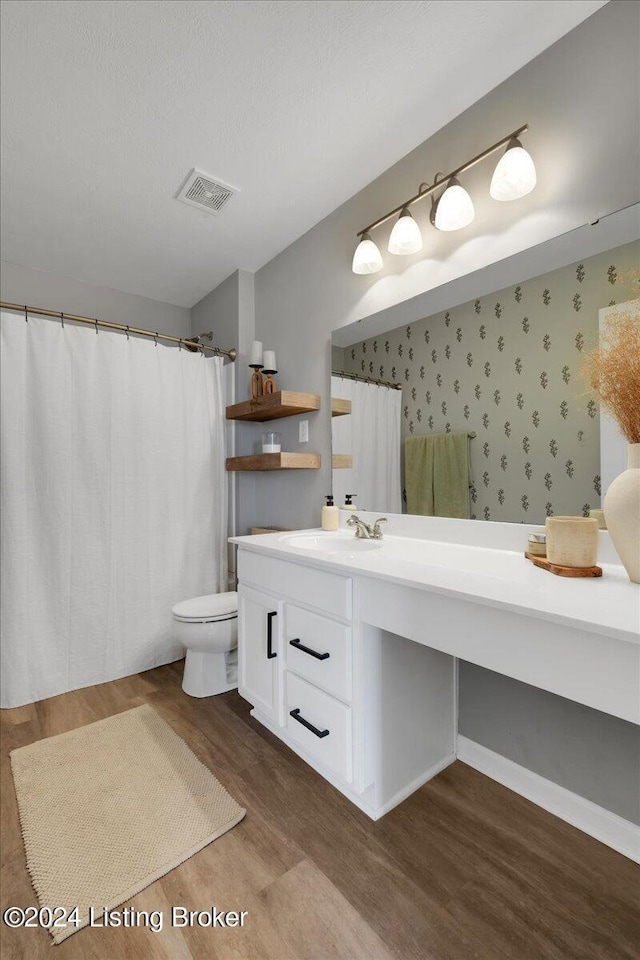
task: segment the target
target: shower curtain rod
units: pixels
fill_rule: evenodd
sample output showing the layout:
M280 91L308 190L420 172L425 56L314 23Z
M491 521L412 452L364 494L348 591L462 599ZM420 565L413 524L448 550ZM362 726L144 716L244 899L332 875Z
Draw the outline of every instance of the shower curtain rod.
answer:
M218 355L224 355L234 362L237 356L237 352L235 348L227 350L214 346L208 346L192 340L112 322L63 312L0 301L0 308L23 313L26 321L30 314L59 319L63 324L65 320L92 325L97 331L99 327L151 338L155 340L163 340L183 345L192 352L201 351L208 351Z
M396 383L359 374L332 370L332 375L341 377L342 378L351 379L383 386L401 391L402 387L401 383Z

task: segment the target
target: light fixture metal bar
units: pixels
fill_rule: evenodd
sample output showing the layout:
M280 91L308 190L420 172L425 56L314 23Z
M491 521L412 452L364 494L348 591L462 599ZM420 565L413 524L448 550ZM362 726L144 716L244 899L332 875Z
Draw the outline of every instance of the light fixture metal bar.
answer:
M228 357L232 362L236 360L237 353L236 349L225 350L216 346L208 346L193 340L187 337L181 338L167 334L148 330L109 321L41 308L1 301L0 308L17 312L24 313L26 318L28 314L53 318L62 321L66 320L103 328L120 331L129 334L177 343L195 351L205 351Z
M402 203L388 213L373 222L362 230L358 231L357 236L360 237L379 226L419 200L431 194L436 190L442 188L447 182L465 172L517 137L528 130L528 124L524 124L495 143L453 171L443 176L436 182L430 185L422 183L417 194Z

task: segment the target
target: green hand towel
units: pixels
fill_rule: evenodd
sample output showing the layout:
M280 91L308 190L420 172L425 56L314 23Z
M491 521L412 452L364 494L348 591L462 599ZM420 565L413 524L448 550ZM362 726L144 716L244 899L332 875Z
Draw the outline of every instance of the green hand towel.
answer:
M404 452L405 484L407 508L407 514L430 516L434 516L433 475L434 445L432 435L422 437L410 437L405 440Z
M470 519L469 488L472 481L469 442L469 433L450 433L407 438L404 451L405 463L405 484L407 499L407 513L416 515L435 516Z

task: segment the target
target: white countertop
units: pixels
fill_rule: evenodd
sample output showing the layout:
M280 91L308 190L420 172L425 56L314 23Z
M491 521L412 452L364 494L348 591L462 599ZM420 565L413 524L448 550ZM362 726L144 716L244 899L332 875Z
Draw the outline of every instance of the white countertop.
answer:
M603 578L563 578L536 567L519 551L425 538L385 535L378 549L329 555L318 551L300 549L287 542L294 536L315 536L330 547L332 540L355 540L353 532L343 529L335 533L312 530L229 538L243 549L295 563L353 576L371 577L476 603L504 609L630 642L640 644L640 585L631 583L623 566L602 562ZM458 526L469 521L448 521Z

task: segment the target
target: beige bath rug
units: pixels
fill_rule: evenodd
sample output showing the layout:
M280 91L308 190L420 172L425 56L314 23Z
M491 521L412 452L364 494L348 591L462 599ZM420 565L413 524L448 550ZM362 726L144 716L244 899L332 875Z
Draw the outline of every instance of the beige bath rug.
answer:
M97 918L105 908L114 909L240 822L246 813L152 707L145 705L57 736L12 751L11 760L29 872L41 907L78 908L78 923L49 928L56 944L88 924L92 907Z

